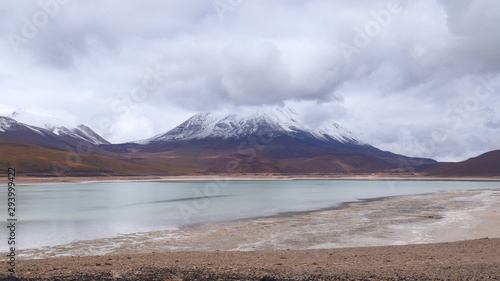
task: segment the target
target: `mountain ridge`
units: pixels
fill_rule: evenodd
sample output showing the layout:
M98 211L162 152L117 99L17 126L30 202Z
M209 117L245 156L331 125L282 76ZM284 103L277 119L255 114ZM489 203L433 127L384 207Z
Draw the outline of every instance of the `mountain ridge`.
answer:
M485 177L500 176L500 150L493 150L471 158L467 159L468 160L452 163L447 163L438 167L436 167L425 172L425 175L429 176L440 177L465 177L469 176L476 177Z
M75 143L79 141L87 142L93 145L111 144L88 127L84 125L80 125L74 128L69 129L63 126L55 127L51 130L30 125L19 122L9 117L0 116L0 136L16 140L25 141L27 140L36 143L48 145L49 142L53 142L53 146L61 146L65 143Z
M3 155L0 160L4 164L11 163L21 165L20 170L28 174L47 175L53 173L54 165L71 175L206 175L228 172L228 166L236 164L238 173L313 174L373 174L408 175L419 173L426 176L467 174L466 170L481 165L481 159L457 172L442 172L462 165L444 164L431 159L405 156L382 150L357 140L353 134L335 123L327 128L310 128L300 123L298 114L289 109L274 109L276 115L272 116L267 112L238 114L200 113L194 115L175 128L141 142L117 144L109 143L85 125L79 125L71 129L55 124L45 124L43 128L19 122L9 117L0 117L0 149ZM500 171L492 170L488 175L500 174Z
M17 128L17 130L24 130L26 132L31 131L42 136L49 136L60 141L68 140L69 139L80 140L88 142L94 145L109 144L110 143L86 125L81 124L74 126L60 119L50 116L46 118L42 116L32 114L27 111L19 109L8 116L0 116L0 133L15 132L12 128ZM61 122L65 124L62 125L52 122ZM15 136L15 134L10 134L10 136Z

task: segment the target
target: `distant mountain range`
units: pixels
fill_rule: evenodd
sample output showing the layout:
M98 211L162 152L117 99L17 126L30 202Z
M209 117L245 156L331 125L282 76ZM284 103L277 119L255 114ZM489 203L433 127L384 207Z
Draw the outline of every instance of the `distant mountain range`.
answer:
M67 128L63 126L56 126L43 128L30 125L19 122L12 118L0 116L0 136L11 139L28 142L54 148L61 148L65 145L73 145L82 141L94 145L108 144L110 143L97 134L91 129L84 125L79 125L73 128Z
M53 122L64 123L68 122L52 117L37 116L26 111L22 110L18 110L7 117L0 116L0 134L11 139L30 142L35 144L48 145L48 147L60 148L66 145L73 145L81 141L87 142L92 145L111 144L88 127L82 124L74 127L68 124L61 125Z
M360 141L351 133L337 124L332 124L324 128L311 128L300 122L300 116L289 108L278 108L271 110L264 110L248 113L241 112L232 114L200 113L193 116L172 130L145 140L122 144L111 144L85 125L74 126L53 124L58 121L53 118L31 118L27 112L19 111L7 117L0 117L0 161L4 166L16 165L21 174L35 176L87 176L110 175L175 175L236 173L283 174L371 174L377 173L397 175L405 175L426 171L428 175L454 174L446 171L456 169L450 164L443 165L432 159L408 157L381 150ZM23 123L21 120L32 123L37 125Z
M446 177L491 177L500 176L500 150L495 150L480 155L461 162L444 164L434 168L426 171L425 175L429 176Z

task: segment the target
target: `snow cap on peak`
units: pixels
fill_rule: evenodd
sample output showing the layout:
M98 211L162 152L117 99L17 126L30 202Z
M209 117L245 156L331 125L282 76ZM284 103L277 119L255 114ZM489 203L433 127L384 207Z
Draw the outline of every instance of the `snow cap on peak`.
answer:
M36 112L36 111L19 108L7 117L9 117L17 121L25 124L42 128L52 131L59 127L63 126L69 128L75 127L75 124L72 124L65 119L59 118L49 114Z
M297 137L309 137L324 141L339 141L344 143L351 142L359 143L351 134L336 123L328 128L310 128L304 125L301 121L300 115L288 107L278 107L274 108L267 108L253 109L243 108L236 113L234 112L223 111L214 113L210 112L204 112L196 114L175 128L165 133L143 141L139 141L140 144L146 144L155 142L180 141L196 139L215 138L220 138L224 139L233 138L242 138L263 132L270 133L274 136L286 135Z
M101 137L88 127L82 124L77 126L61 118L56 117L49 114L40 113L35 111L23 109L20 108L7 116L11 121L5 120L0 123L0 131L3 132L7 131L13 125L9 123L19 123L37 133L43 135L50 132L61 137L66 136L87 141L93 144L99 145L100 144L108 144L110 143Z

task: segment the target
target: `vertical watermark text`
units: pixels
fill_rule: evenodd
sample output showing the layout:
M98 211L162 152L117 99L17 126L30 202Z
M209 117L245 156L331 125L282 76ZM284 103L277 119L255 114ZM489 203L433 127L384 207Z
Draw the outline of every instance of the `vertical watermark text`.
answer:
M9 267L8 271L14 273L16 269L16 224L17 220L16 215L16 198L15 194L16 190L15 188L16 168L11 166L8 170L7 209L8 214L7 225L9 235L7 243L9 246L9 253L7 254Z

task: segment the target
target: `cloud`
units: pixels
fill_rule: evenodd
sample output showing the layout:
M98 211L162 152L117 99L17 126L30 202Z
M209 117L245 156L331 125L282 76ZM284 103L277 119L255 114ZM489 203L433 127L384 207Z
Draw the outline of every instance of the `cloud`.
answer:
M129 141L137 140L137 132L140 132L146 136L152 136L154 133L152 120L144 116L140 116L133 114L124 114L119 116L114 120L109 129L111 134L109 138L108 138L110 142L120 142L124 140L131 140Z
M225 60L223 72L222 85L229 99L235 103L240 104L265 104L283 101L287 99L291 93L290 81L291 77L276 45L269 41L264 41L258 44L248 44L248 42L236 42L230 45L224 52Z
M478 151L499 148L493 136L499 132L496 117L500 109L499 84L494 84L488 98L474 100L475 90L485 80L500 74L500 36L497 31L500 8L494 0L456 1L435 0L427 1L336 1L319 0L267 1L231 1L222 14L214 8L213 2L187 1L78 1L46 0L12 4L8 1L0 2L0 51L3 55L0 65L0 90L3 99L0 103L10 108L36 108L73 116L76 122L88 124L115 142L146 138L145 133L158 134L171 128L196 111L213 111L232 108L285 105L290 106L303 115L304 122L316 126L337 122L361 137L365 141L395 152L444 159L464 159ZM418 147L430 140L437 128L445 128L449 136L446 142L435 144L432 150L423 151ZM144 90L140 99L136 91L151 74L151 68L162 73L158 83ZM19 35L23 40L13 44L11 34ZM486 136L474 145L474 136ZM355 49L346 56L347 45Z

